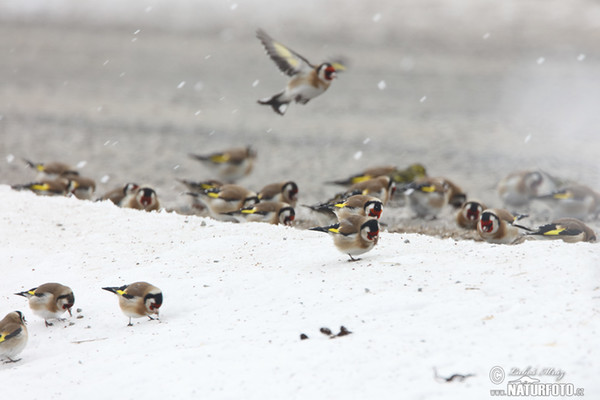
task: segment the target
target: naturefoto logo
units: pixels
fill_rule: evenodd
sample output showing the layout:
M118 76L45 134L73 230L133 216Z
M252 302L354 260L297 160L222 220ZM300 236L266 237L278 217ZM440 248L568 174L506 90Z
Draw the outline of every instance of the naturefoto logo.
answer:
M509 369L508 377L505 371L502 367L496 366L490 369L489 377L492 383L496 385L500 385L506 382L506 389L490 389L490 395L499 397L508 396L584 396L584 388L575 388L574 383L567 383L559 382L565 377L565 372L559 369L552 368L536 369L529 367L523 370L516 368ZM541 380L550 378L554 378L554 382L544 382Z

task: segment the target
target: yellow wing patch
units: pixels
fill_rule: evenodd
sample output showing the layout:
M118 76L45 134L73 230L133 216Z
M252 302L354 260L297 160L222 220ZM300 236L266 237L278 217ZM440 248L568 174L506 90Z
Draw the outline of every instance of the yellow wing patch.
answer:
M334 205L334 207L341 208L343 208L347 206L347 204L345 203L338 203Z
M0 336L0 343L1 343L7 339L4 338L8 335L6 333L2 333Z
M252 208L254 209L242 209L241 212L243 214L254 214L256 211L256 209Z
M543 233L544 236L552 236L561 235L559 234L567 229L565 228L556 228L558 229L551 230Z
M26 292L31 295L35 295L35 291L33 290L29 290L31 291Z
M215 192L207 192L208 197L215 198L219 198L219 193Z
M433 185L429 185L431 186L424 186L419 189L424 192L430 193L435 191L435 186Z
M295 68L299 65L299 61L298 60L289 49L280 43L276 42L273 42L273 47L278 55L286 60L291 67Z
M37 164L35 167L38 171L43 172L45 169L43 165L41 164Z
M117 294L122 296L123 295L125 294L125 291L121 290L117 290L116 292Z
M328 231L334 233L339 233L339 229L337 228L329 228Z
M365 175L361 176L354 177L351 179L351 183L354 184L366 181L371 179L372 177L369 175Z
M220 154L218 155L214 155L210 157L210 161L214 162L215 163L224 163L228 161L229 161L230 157L228 154Z
M35 184L31 186L31 188L32 190L45 191L49 190L49 185L47 184Z
M573 197L572 193L568 192L563 192L565 193L557 193L552 196L556 199L569 199Z

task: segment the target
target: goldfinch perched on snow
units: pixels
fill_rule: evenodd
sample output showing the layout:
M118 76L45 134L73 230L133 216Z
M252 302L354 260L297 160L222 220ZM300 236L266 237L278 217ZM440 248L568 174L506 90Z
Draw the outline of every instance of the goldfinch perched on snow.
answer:
M13 190L29 190L39 195L56 196L68 196L73 194L78 185L76 181L61 177L50 180L45 179L40 181L26 184L10 186Z
M477 224L477 232L482 239L490 243L499 244L512 244L523 238L520 229L530 230L529 229L514 223L524 216L518 216L516 217L506 210L502 209L486 209L481 214L481 216Z
M373 178L354 184L347 189L343 196L345 198L354 195L361 194L376 197L382 201L383 205L387 204L392 197L396 189L396 185L389 176L378 176L380 177Z
M402 170L394 166L381 166L369 168L360 173L354 175L348 178L332 181L327 183L340 185L344 186L348 186L380 176L389 176L396 183L406 184L414 181L415 180L426 176L426 171L423 165L416 163Z
M152 320L156 319L151 316L155 314L158 319L159 309L163 302L163 295L160 289L146 282L136 282L129 285L125 285L120 287L103 287L102 289L116 294L119 299L119 305L122 311L129 319L128 326L132 326L131 318L138 318L146 316Z
M20 311L14 311L6 315L0 322L0 359L9 359L5 362L16 362L21 359L14 359L26 346L28 339L28 333L24 316Z
M135 183L128 183L123 186L113 189L106 193L96 201L102 201L107 200L118 206L119 206L122 200L127 197L135 193L139 189L139 185Z
M449 200L450 194L450 185L442 178L423 178L403 187L404 192L408 199L410 208L414 211L419 218L427 218L425 217L435 218L442 210Z
M67 286L57 283L46 283L35 288L14 294L28 298L30 307L34 314L44 319L46 327L53 325L47 321L50 319L59 319L62 314L66 311L72 316L71 309L75 302L73 291Z
M548 194L554 192L558 187L558 180L543 171L536 170L514 171L504 178L498 183L497 188L498 193L504 203L509 206L518 207L525 206L535 197Z
M261 189L258 193L258 197L261 202L266 201L276 201L288 203L290 206L295 207L298 199L298 187L296 183L291 181L284 182L274 183L267 185Z
M289 104L293 101L297 103L305 104L312 99L320 95L326 91L330 85L331 81L336 77L336 72L345 69L340 63L331 62L333 63L326 62L316 65L311 64L308 60L294 51L272 38L260 28L257 32L257 37L262 43L270 57L276 64L283 73L291 77L291 79L283 91L268 98L258 100L259 104L271 106L276 113L284 115Z
M127 196L119 203L122 208L130 208L139 210L150 211L157 211L160 207L160 203L157 196L155 190L149 187L142 186Z
M264 222L276 225L279 224L289 226L291 226L295 218L295 211L293 207L287 203L276 201L261 201L253 206L229 213L227 214L234 216L238 221L253 222Z
M246 208L248 208L259 202L258 197L256 193L242 186L234 184L226 184L219 187L212 188L199 193L188 192L188 194L195 197L200 201L207 206L212 216L217 219L222 219L223 215Z
M371 250L377 244L379 235L379 225L377 220L367 217L359 215L349 215L341 219L339 223L323 227L309 228L311 230L329 233L333 238L335 247L341 252L349 255L351 261L359 261L352 256L363 254Z
M233 183L245 176L249 175L252 170L257 155L256 151L249 146L242 148L234 148L205 155L190 154L191 157L201 162L222 180L229 183Z
M456 221L459 226L466 229L470 229L475 230L480 217L482 212L486 209L485 205L477 201L468 201L464 202L461 208L456 215Z
M536 197L536 199L544 202L551 210L554 218L575 218L584 220L596 216L600 213L600 194L588 187L583 185L573 185L543 196Z
M596 235L593 230L579 219L571 218L563 218L540 227L536 230L527 234L536 238L547 239L560 239L568 243L583 242L596 242Z
M67 164L62 162L36 163L28 160L24 160L29 167L41 173L47 177L54 176L54 177L66 174L78 175L78 171Z

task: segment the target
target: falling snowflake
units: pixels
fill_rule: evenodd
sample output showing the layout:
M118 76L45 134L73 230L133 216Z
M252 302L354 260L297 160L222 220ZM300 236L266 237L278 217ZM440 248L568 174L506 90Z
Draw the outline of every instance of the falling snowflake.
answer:
M109 175L105 175L101 177L100 180L101 183L107 183L110 179Z
M382 80L377 84L379 85L377 85L380 90L384 90L386 87L387 86L385 81L383 80Z
M539 57L536 62L537 62L538 65L540 65L544 63L545 62L545 58L543 57Z
M363 154L363 152L362 151L358 151L353 155L355 156L353 156L355 160L358 160L362 158Z
M426 101L427 100L427 96L423 96L419 101L422 103Z
M259 80L257 79L252 83L252 87L254 87L258 86L259 82Z
M177 89L180 89L184 87L186 83L185 81L182 81L178 84Z
M372 18L373 22L379 22L381 20L382 16L382 14L381 13L377 13L375 14L374 14Z
M585 60L586 56L585 54L579 54L579 56L577 58L578 61L582 61Z

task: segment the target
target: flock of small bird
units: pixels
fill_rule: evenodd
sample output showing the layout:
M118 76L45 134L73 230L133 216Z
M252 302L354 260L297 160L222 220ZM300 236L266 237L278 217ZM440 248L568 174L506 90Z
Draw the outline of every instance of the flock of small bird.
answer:
M551 222L533 229L523 225L524 214L514 214L505 209L488 208L481 202L471 199L452 181L443 177L429 177L423 164L414 164L402 169L395 166L375 166L346 178L327 183L343 186L344 190L333 197L317 204L306 206L313 212L328 219L328 224L309 229L330 234L337 249L355 261L357 256L372 250L378 243L381 216L394 195L400 192L416 218L435 219L445 208L454 207L457 227L475 231L483 241L500 244L515 244L527 238L561 239L567 242L596 241L596 234L583 221L600 215L600 194L588 187L564 182L542 171L522 171L511 173L499 183L497 191L505 206L520 210L528 210L531 202L538 201L545 203L554 214ZM290 180L268 184L257 192L235 183L252 172L258 154L250 147L229 149L209 154L190 154L191 158L202 163L211 170L214 178L200 181L179 180L187 189L194 212L221 220L241 222L261 222L291 226L294 222L299 190L298 185ZM313 65L300 55L259 30L257 35L276 65L291 78L284 91L257 102L271 107L282 116L292 101L303 104L326 91L337 72L345 69L339 61ZM43 163L26 161L27 165L41 174L35 182L11 186L17 190L30 190L41 195L71 196L87 200L93 199L96 187L94 180L81 176L77 170L62 162ZM118 295L120 308L131 322L131 318L157 316L164 297L160 289L146 282L137 282L126 286L101 288ZM64 312L71 314L75 296L69 287L56 283L47 283L17 295L28 297L33 313L43 318L48 327L48 319L59 319ZM154 188L130 182L103 195L95 200L110 201L120 207L149 211L159 210L161 206ZM0 323L0 356L12 363L28 342L24 316L19 310L8 314Z

